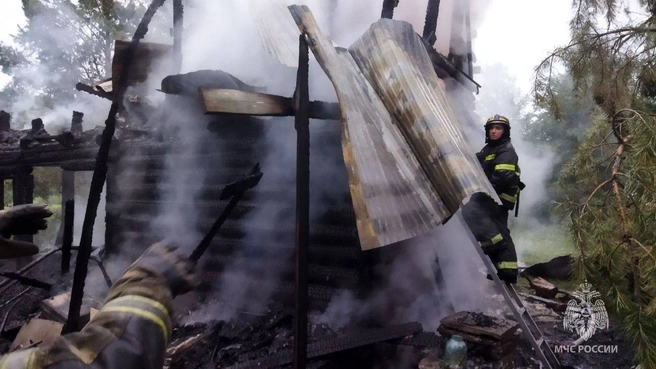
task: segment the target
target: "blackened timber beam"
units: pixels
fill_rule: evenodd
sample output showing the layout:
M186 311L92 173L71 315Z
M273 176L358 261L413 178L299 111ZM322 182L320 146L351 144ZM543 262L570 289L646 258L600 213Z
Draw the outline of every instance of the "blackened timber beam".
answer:
M34 178L32 174L33 168L30 166L22 166L18 171L14 177L13 182L13 204L16 205L29 204L33 203L34 185ZM31 242L33 241L33 235L25 234L23 235L16 235L15 238L20 241Z
M74 200L75 192L74 181L75 183L75 172L66 170L61 170L61 181L62 185L61 200L62 209L67 212L66 207L69 200ZM66 225L66 217L64 217L64 220L61 224L56 238L55 245L62 245L64 241Z
M127 88L131 65L140 41L148 31L148 26L159 7L163 4L164 0L153 0L146 11L133 36L132 41L126 51L125 56L121 61L120 66L123 71L114 87L116 91L113 102L110 108L103 132L100 145L96 159L95 167L91 181L89 195L80 240L80 246L77 255L67 323L64 328L65 333L77 331L79 327L79 316L83 298L85 282L88 269L88 264L92 251L93 229L102 192L107 173L107 163L112 141L116 128L116 119Z
M0 177L0 210L3 210L4 208L5 187L5 183L4 179Z
M70 199L65 202L64 211L64 220L63 227L64 225L62 247L61 270L62 274L68 273L70 269L70 264L71 254L74 232L74 200Z
M10 165L8 166L0 166L0 178L5 179L13 179L16 174L20 170L21 166L15 165ZM0 152L0 156L2 155Z
M428 0L424 29L423 30L423 38L427 41L429 45L433 45L435 43L437 36L436 34L438 18L439 14L440 0Z
M262 93L257 93L231 89L225 89L207 88L199 87L199 95L206 114L239 114L257 116L294 116L295 112L292 98ZM335 120L339 120L341 116L339 104L320 101L313 101L309 103L309 118L314 119Z
M381 14L381 18L385 18L392 19L393 17L395 7L398 6L399 0L383 0L383 8Z
M60 162L60 167L65 171L75 172L82 171L90 171L94 170L95 160L75 160L71 161Z
M84 92L103 98L107 99L111 101L113 100L113 94L108 92L103 91L96 89L91 86L81 83L77 83L75 86L76 90Z
M11 115L3 110L0 110L0 132L5 132L10 130L10 127Z
M59 248L55 248L47 251L45 253L39 254L38 258L34 260L20 269L15 272L16 274L21 275L25 274L37 265L52 255L60 250ZM6 280L0 281L0 295L2 295L6 290L10 288L17 283L15 280L4 279Z
M293 369L306 369L307 343L308 277L308 260L307 256L309 245L309 183L310 161L310 147L309 124L310 115L309 88L309 51L305 33L299 36L299 60L295 94L294 94L295 126L297 131L296 214L296 245L295 256L296 268L294 336L294 343L293 350L294 354Z
M62 164L93 159L98 152L98 147L94 144L71 148L66 148L57 143L45 143L29 149L23 150L16 148L0 150L0 173L4 173L13 170L13 168L24 166L61 166Z
M436 72L441 79L452 78L462 83L467 88L473 91L477 91L482 86L478 83L465 72L457 68L447 59L430 45L428 43L423 37L422 40Z
M467 63L468 73L467 73L470 78L473 78L474 71L473 64L473 55L472 40L471 17L471 7L468 0L466 2L467 6L467 10L465 15L466 29L467 58Z

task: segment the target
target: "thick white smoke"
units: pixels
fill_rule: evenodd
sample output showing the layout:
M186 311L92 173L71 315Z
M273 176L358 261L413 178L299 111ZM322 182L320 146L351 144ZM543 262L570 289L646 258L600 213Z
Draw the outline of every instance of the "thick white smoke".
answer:
M296 70L282 65L261 46L257 20L258 7L284 7L275 14L288 14L285 5L302 3L309 6L323 31L327 33L337 45L348 47L380 16L382 2L371 0L354 2L321 0L291 1L195 1L186 7L183 55L183 72L205 69L222 69L251 84L266 87L269 93L292 96ZM476 263L471 262L474 250L458 231L460 226L452 223L419 240L408 242L406 255L391 263L384 272L389 276L388 281L365 301L356 300L348 291L336 298L325 313L317 315L317 320L339 326L358 319L358 312L383 309L397 321L420 320L432 329L447 312L448 301L457 309L481 310L484 304L481 294L488 282ZM248 276L243 263L238 260L224 272L225 278L219 282L218 302L214 307L208 306L190 316L187 320L231 318L236 311L257 311L266 306L269 294L263 293L255 297L241 285ZM294 167L295 163L295 135L291 120L281 120L278 127L267 131L267 139L276 152L271 161L263 161L263 171L278 166ZM404 0L396 11L395 18L411 22L418 33L422 32L427 0ZM316 62L311 62L311 99L335 101L334 89ZM436 289L433 272L437 255L443 260L446 291ZM324 186L312 186L311 196L335 197L343 190ZM251 216L255 219L276 219L275 215L265 211ZM313 183L327 183L320 177L321 170L312 171ZM272 282L278 278L273 262L268 267ZM313 136L312 147L321 146L320 142ZM333 123L313 122L311 127ZM287 21L295 29L295 25L290 15ZM287 218L283 223L292 224L294 218ZM185 192L183 196L194 197L193 193ZM407 297L397 299L400 291ZM293 48L297 47L295 39L291 38ZM264 242L252 238L247 242Z

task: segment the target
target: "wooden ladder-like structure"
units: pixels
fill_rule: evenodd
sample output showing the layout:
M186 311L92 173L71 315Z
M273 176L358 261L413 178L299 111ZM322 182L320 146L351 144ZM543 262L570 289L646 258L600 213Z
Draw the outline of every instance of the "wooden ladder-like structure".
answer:
M465 228L466 232L486 267L489 274L501 288L502 294L506 302L509 306L513 314L515 319L519 324L525 336L530 342L533 348L546 369L558 369L562 366L545 339L536 323L529 313L516 291L514 285L501 281L497 275L497 271L489 257L485 255L479 243L466 225ZM463 225L467 224L460 210L455 214L459 218Z

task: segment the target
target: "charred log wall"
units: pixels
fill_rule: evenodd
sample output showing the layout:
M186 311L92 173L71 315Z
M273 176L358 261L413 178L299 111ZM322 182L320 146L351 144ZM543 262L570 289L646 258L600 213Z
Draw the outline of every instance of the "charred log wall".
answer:
M147 140L121 141L112 154L107 183L107 226L106 245L114 252L128 253L133 259L151 243L161 238L161 227L152 220L162 217L164 212L177 206L167 190L176 185L171 176L171 163L189 167L185 169L190 192L198 180L202 181L202 188L190 204L198 214L195 224L196 232L203 235L229 200L218 200L225 184L242 178L256 162L261 162L264 176L257 188L246 193L213 241L209 251L201 260L202 278L210 288L234 278L245 279L238 283L254 295L261 290L272 290L275 296L285 301L292 298L294 287L294 269L293 265L295 193L295 157L284 157L288 150L280 146L288 145L295 152L295 137L292 118L276 118L268 120L230 116L209 119L195 111L187 111L194 119L176 124L193 124L202 134L201 142L194 142L198 147L192 155L180 147L191 143L174 139L175 135L165 131L163 141ZM311 219L309 261L310 298L314 307L326 303L339 288L356 288L362 279L363 255L360 249L341 150L339 122L312 122L311 127ZM276 129L287 129L288 139ZM194 103L190 99L187 104L193 107ZM186 191L185 185L177 190Z

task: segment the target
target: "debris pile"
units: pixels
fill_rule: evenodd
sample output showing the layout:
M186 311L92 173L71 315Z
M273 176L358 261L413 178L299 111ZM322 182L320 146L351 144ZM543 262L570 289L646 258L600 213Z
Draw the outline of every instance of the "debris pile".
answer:
M470 344L472 353L477 354L489 360L497 362L499 368L512 365L513 359L512 357L520 338L520 332L518 323L498 317L493 317L480 313L462 311L445 318L440 321L441 324L437 331L443 336L448 337L455 335L460 335L464 340Z

